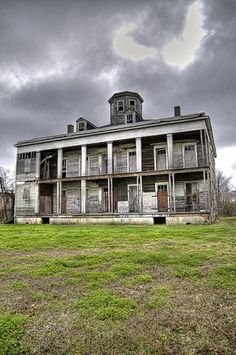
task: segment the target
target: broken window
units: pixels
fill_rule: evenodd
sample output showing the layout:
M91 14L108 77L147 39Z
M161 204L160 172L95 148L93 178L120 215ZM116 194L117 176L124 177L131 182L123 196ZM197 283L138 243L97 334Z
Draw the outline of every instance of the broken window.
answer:
M129 107L134 109L135 107L135 100L130 100L129 103Z
M30 187L29 186L25 186L23 192L23 199L26 200L30 200Z
M67 169L67 160L68 159L64 158L62 160L62 177L66 177Z
M133 123L134 121L132 112L131 114L127 114L127 123Z
M118 104L118 110L119 112L124 110L124 104L123 99L122 101L118 101L117 106Z
M188 144L184 144L183 147L183 167L187 168L196 167L197 165L197 159L196 144L194 143L190 143Z
M79 130L80 131L84 131L85 129L85 122L79 122L79 128L78 126Z

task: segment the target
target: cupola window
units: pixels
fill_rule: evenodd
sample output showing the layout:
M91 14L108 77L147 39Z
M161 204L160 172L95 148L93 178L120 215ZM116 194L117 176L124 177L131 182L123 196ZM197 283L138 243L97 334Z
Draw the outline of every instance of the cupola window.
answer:
M129 107L135 109L135 100L130 100L129 103Z
M131 112L131 114L127 114L126 118L127 116L127 125L129 123L133 123L134 121L134 116Z
M124 111L124 102L125 101L121 100L117 102L118 110L118 112Z

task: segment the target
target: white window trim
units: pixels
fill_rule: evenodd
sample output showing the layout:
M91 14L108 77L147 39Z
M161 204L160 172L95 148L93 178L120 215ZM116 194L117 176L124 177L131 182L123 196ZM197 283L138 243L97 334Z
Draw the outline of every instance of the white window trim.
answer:
M129 99L129 108L133 108L136 109L136 100L132 99ZM134 106L131 106L130 101L134 101Z
M124 104L124 100L117 100L117 112L119 113L120 112L124 112L125 109ZM119 102L122 102L123 104L123 110L121 111L119 111Z
M131 124L137 122L135 120L135 116L133 112L131 112L126 114L125 115L125 123L128 124ZM128 123L127 118L128 115L132 115L133 121L134 122L130 122Z
M62 159L62 163L61 172L62 174L65 173L65 177L67 177L68 162L68 157L63 157ZM65 170L63 170L63 159L66 163L65 166Z
M159 212L158 209L158 200L157 196L158 190L158 186L163 185L167 185L167 195L168 207L168 211L162 213L165 213L169 211L170 209L170 201L169 186L169 182L159 182L157 183L156 181L155 186L155 192L156 198L157 208L157 212Z
M135 158L137 154L136 149L137 148L132 148L134 149L127 149L127 172L129 173L130 172L129 165L130 167L129 162L129 153L131 152L135 152L136 153L135 156ZM136 170L134 171L137 171L137 157L136 160Z
M156 150L158 149L165 148L166 154L166 169L162 169L164 170L167 170L169 168L168 163L168 156L167 145L165 144L155 144L153 150L154 148L154 170L157 171L157 163L156 159L157 157Z
M182 150L183 164L183 168L185 168L185 146L194 145L195 155L196 163L195 167L198 167L198 163L197 148L197 143L195 142L190 142L188 143L183 143L182 146Z

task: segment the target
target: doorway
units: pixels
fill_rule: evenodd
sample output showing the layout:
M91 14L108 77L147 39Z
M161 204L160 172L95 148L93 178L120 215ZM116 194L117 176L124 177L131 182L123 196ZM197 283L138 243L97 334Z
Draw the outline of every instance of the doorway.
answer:
M134 213L139 211L139 207L138 190L137 185L128 185L128 196L129 212Z
M157 198L157 206L158 212L167 212L168 210L168 185L167 183L161 184L158 183L156 186Z

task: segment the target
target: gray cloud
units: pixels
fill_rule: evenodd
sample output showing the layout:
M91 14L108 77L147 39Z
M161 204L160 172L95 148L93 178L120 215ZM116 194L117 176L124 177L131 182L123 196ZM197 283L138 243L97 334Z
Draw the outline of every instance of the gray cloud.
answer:
M194 2L190 0L181 0L174 2L170 0L126 1L103 0L91 1L52 1L12 1L0 2L0 165L14 165L14 150L12 146L16 141L32 137L64 132L68 123L72 123L79 116L84 116L99 125L107 124L109 118L108 99L116 90L136 90L144 97L144 114L146 118L173 115L173 105L180 104L184 113L204 111L211 115L217 146L222 147L235 144L236 108L235 94L236 90L236 66L235 62L236 52L236 2L232 0L203 0L203 6L205 18L204 27L207 33L193 63L181 71L167 65L160 55L160 49L176 35L180 35L184 28L188 6ZM122 58L114 51L112 43L115 31L121 26L135 22L137 27L130 35L136 42L149 47L155 47L159 51L157 57L135 62ZM105 80L101 73L108 72L116 68L117 74L113 81Z

